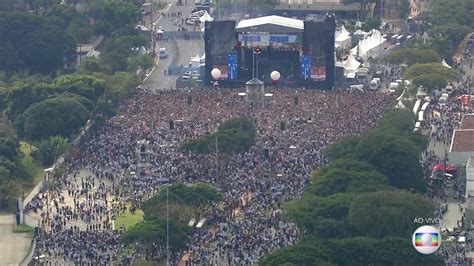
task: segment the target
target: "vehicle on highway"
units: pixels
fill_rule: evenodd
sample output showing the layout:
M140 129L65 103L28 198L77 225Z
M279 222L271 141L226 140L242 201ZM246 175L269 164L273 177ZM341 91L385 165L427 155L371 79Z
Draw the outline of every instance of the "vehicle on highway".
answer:
M162 59L167 58L167 53L166 48L160 48L159 51L159 58Z

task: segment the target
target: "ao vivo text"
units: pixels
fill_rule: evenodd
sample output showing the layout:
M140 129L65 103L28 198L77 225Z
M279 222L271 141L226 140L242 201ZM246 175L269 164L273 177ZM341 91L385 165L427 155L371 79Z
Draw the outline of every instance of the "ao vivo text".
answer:
M418 224L440 224L441 220L440 218L430 218L416 217L415 219L414 217L413 223Z

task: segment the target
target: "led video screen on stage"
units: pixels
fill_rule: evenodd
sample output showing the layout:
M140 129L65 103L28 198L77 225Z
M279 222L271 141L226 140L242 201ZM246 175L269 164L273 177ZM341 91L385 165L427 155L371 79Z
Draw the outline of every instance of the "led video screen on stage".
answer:
M303 47L300 60L301 62L301 73L307 84L323 88L331 88L334 82L334 37L335 23L333 17L328 17L323 21L304 21L305 28L303 36Z
M221 75L219 80L235 80L238 76L238 57L235 48L237 41L235 31L235 21L214 21L212 22L206 22L205 29L205 38L206 46L205 44L206 64L206 75L208 81L213 80L210 74L212 69L216 68L220 70Z
M255 34L257 33L250 33L246 34L240 33L238 35L238 40L242 47L246 48L250 48L252 49L256 47L266 47L274 49L285 49L300 48L302 42L300 34L279 34L261 33Z

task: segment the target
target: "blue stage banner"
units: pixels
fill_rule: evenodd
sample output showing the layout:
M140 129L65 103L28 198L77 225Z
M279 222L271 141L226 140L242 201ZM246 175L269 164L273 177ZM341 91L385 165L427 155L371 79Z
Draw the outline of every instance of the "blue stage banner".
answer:
M303 53L301 56L300 60L301 62L301 72L303 79L310 79L311 77L311 57L309 53Z
M233 51L228 54L228 78L229 80L233 80L237 79L238 65L238 60L237 52Z

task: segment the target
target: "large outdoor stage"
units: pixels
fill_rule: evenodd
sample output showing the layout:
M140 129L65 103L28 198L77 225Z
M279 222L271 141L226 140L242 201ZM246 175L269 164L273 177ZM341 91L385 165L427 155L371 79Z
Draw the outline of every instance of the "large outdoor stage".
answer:
M214 80L211 75L211 69L218 68L222 74L218 81L222 86L239 87L249 80L255 77L268 84L273 83L269 76L272 71L280 71L280 79L277 83L282 86L296 86L310 88L331 89L334 83L334 42L335 22L333 16L326 16L323 20L315 21L306 21L277 16L269 16L241 21L236 25L236 21L220 21L206 22L205 29L206 83L211 84Z

